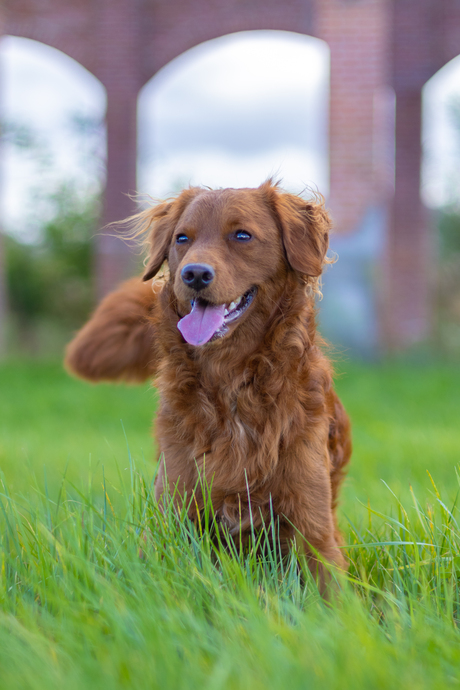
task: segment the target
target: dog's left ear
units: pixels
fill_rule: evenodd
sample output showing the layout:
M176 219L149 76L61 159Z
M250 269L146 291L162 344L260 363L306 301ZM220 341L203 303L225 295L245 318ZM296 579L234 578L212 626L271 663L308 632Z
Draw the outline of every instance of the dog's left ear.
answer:
M288 261L292 268L302 274L314 277L320 277L328 246L331 221L320 196L318 201L306 201L293 194L279 192L275 187L271 187L272 201L278 220L283 243Z

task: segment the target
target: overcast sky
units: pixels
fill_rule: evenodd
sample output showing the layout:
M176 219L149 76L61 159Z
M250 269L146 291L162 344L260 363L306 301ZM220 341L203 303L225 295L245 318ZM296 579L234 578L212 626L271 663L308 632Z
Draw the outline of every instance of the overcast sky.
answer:
M139 99L139 191L162 197L189 183L213 186L255 186L271 175L282 177L284 186L298 192L306 185L315 186L323 193L328 193L327 116L329 53L327 45L316 39L290 33L265 31L236 34L203 44L182 55L164 68L144 88ZM27 39L5 37L0 40L0 100L5 121L29 127L38 134L34 155L7 145L3 156L0 180L3 221L7 229L21 229L31 189L47 180L51 186L61 179L77 178L83 194L93 189L101 175L101 166L95 154L96 134L85 146L71 121L76 116L102 121L105 109L105 93L99 82L78 64L58 51ZM460 99L460 61L457 57L425 86L424 139L427 155L422 188L425 200L434 205L444 201L457 169L460 152L454 155L455 134L449 118L447 105L457 94ZM37 150L42 156L37 164Z

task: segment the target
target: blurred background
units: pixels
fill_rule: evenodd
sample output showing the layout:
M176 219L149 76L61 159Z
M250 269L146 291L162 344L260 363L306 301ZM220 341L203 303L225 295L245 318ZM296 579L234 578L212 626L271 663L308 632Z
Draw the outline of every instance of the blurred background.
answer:
M141 259L119 239L103 233L104 224L126 217L136 209L129 195L138 192L162 199L189 184L216 186L256 186L272 175L288 190L308 195L308 188L324 193L335 225L330 247L340 257L324 277L324 298L320 305L321 329L334 346L350 355L374 360L394 351L430 350L454 358L460 353L460 61L460 10L458 2L366 0L291 0L283 4L252 2L210 6L201 2L140 2L134 5L126 0L99 0L90 6L80 0L64 3L23 1L1 5L0 20L1 175L0 180L0 324L2 353L50 356L58 354L74 330L83 323L96 301L125 277L137 271Z
M460 345L460 0L91 0L5 0L0 5L0 351L0 471L12 491L59 492L63 473L71 483L119 486L130 477L134 462L151 475L156 457L149 430L157 399L150 387L94 386L70 378L62 369L63 347L103 295L140 268L142 257L104 226L136 211L135 193L163 198L190 184L217 186L256 186L272 175L288 190L309 195L311 188L324 194L335 225L330 248L339 258L325 273L319 326L333 346L337 388L352 419L355 449L343 496L344 513L363 515L360 501L385 508L390 496L383 480L400 496L411 501L409 485L423 496L432 489L427 469L441 487L456 495L454 468L459 461Z

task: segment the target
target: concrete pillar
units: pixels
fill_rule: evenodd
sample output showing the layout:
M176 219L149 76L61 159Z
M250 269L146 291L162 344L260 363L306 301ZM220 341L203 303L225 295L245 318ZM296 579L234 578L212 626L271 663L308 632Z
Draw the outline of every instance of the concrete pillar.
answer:
M121 281L133 274L135 263L132 249L121 237L120 228L107 226L107 224L123 220L137 210L135 204L128 195L136 192L136 93L127 98L120 98L120 94L108 91L106 124L107 130L107 176L102 215L103 227L96 239L96 290L98 300L116 287Z
M342 0L321 0L316 9L318 36L328 42L331 53L330 110L330 204L337 232L344 233L356 230L369 207L381 202L379 185L375 180L381 176L375 168L375 97L388 81L389 26L388 5L387 0L367 0L363 2L346 2Z
M328 202L334 225L330 248L339 254L339 261L324 275L324 299L320 307L321 328L326 337L353 352L369 357L378 356L382 329L379 264L382 253L382 244L388 220L388 197L392 190L391 144L392 94L388 86L390 81L389 56L391 49L391 27L388 0L322 0L316 4L317 35L327 41L331 55L330 99L330 195Z
M444 2L435 3L430 0L395 0L392 6L392 50L391 59L392 81L396 97L395 150L395 192L391 206L385 270L385 329L383 335L387 350L401 350L426 339L430 332L430 304L431 272L435 258L429 240L429 220L420 198L421 132L421 91L424 84L437 68L437 56L444 33L439 23L443 16Z
M107 89L107 177L104 197L103 224L119 221L134 213L137 205L127 195L136 192L136 159L137 149L136 118L137 98L141 83L139 61L140 57L140 39L138 29L138 5L128 0L99 0L99 63L97 75ZM96 291L99 299L115 287L119 282L133 274L135 263L133 251L120 238L120 232L115 228L104 228L96 242Z
M423 340L428 336L430 328L429 307L430 272L430 247L426 214L420 198L421 130L421 90L416 88L396 92L396 125L395 192L392 205L386 259L385 339L387 348L394 350L405 348Z

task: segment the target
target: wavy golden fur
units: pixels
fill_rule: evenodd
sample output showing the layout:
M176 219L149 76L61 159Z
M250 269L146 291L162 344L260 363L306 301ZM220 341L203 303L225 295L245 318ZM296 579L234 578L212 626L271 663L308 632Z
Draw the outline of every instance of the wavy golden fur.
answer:
M237 537L244 539L274 513L279 523L279 536L285 551L295 537L324 581L323 565L312 555L316 552L329 563L345 567L335 515L339 485L351 451L349 420L332 386L331 366L322 350L315 323L314 293L326 259L330 221L323 204L318 198L308 202L295 195L283 192L269 181L255 189L186 189L174 199L148 209L136 217L138 231L148 229L149 251L143 280L133 278L104 300L67 349L66 364L71 371L90 380L116 380L139 381L154 377L161 401L155 427L159 448L164 455L155 488L158 501L168 483L190 496L197 485L198 472L204 468L217 518ZM191 300L198 298L208 305L228 304L252 290L256 297L223 335L197 347L186 342L176 325L190 311ZM198 263L212 267L216 277L198 293L183 279L183 267ZM166 260L169 268L166 278L154 280Z

